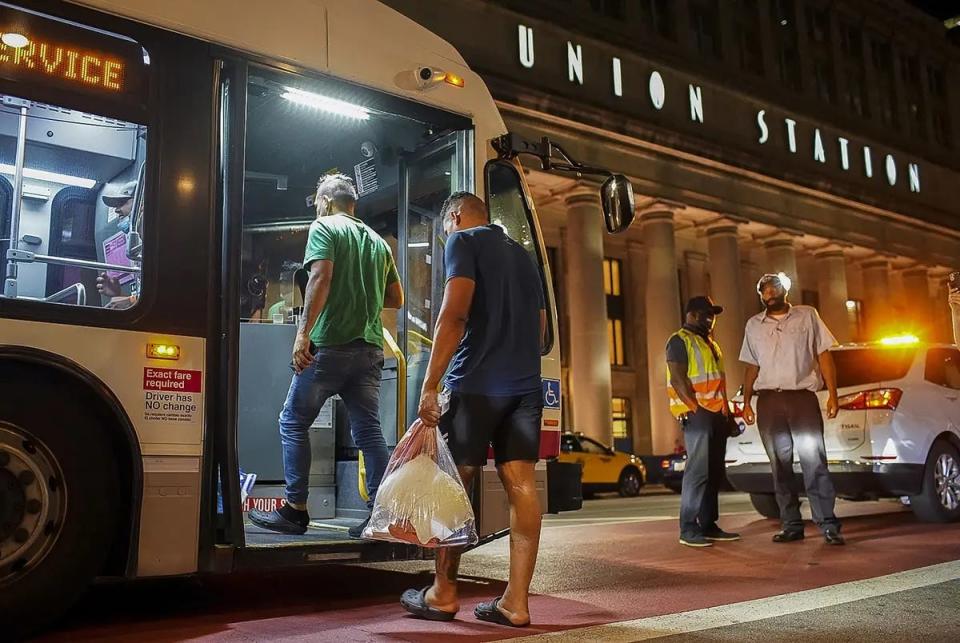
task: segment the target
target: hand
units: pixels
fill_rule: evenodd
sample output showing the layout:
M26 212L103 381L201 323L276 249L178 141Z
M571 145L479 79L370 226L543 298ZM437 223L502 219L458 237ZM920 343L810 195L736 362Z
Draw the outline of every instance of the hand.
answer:
M749 404L745 404L742 416L746 424L752 426L755 422L755 415L751 405Z
M834 394L829 396L827 403L827 415L829 419L833 419L837 417L839 409L838 396Z
M298 333L296 337L293 349L293 362L296 373L299 374L313 363L314 358L310 351L310 340L309 335Z
M960 311L960 292L950 292L948 299L949 306L956 311Z
M418 411L419 417L423 424L430 427L434 427L438 426L441 415L441 410L438 397L438 392L434 390L428 390L421 393Z
M97 290L103 295L111 297L121 296L121 287L118 278L108 276L105 272L101 272L97 278Z

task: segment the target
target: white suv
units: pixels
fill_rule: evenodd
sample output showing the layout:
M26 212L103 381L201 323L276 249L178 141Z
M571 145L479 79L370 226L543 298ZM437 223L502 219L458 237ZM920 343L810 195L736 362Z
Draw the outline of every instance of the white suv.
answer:
M894 338L877 343L844 345L831 350L837 367L840 412L833 421L824 416L827 457L832 481L839 497L856 500L908 496L915 515L921 520L939 522L960 521L960 350L951 345L923 344L907 338ZM736 489L749 493L754 507L765 517L779 517L769 462L756 425L748 426L740 419L742 434L727 441L726 476ZM799 465L795 460L794 469L799 489L803 488ZM733 400L735 415L742 411L742 396ZM826 405L827 391L817 393L823 409Z

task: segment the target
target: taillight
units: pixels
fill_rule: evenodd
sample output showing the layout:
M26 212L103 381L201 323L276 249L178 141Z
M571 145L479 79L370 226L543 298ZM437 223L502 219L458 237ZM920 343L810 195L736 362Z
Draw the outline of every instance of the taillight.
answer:
M881 388L845 395L839 399L839 408L845 410L895 410L900 402L902 395L902 390L894 388Z
M744 403L735 401L728 401L729 409L734 417L739 418L743 416L744 407Z
M661 465L660 465L662 469L669 469L670 465L670 460L668 459L664 459L661 461Z

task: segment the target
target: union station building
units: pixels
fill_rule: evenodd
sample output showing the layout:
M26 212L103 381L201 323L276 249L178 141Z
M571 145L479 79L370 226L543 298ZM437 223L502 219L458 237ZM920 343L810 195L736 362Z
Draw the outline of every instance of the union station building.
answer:
M762 308L754 287L762 273L783 271L792 278L791 301L815 306L840 342L867 341L908 332L933 342L949 338L946 274L960 267L960 50L940 23L898 0L876 0L866 13L861 5L813 0L457 0L441 3L388 0L389 4L452 42L487 83L510 130L534 141L546 135L584 163L606 167L629 176L636 192L637 218L630 231L614 237L604 233L595 186L539 170L534 162L527 172L545 235L560 319L564 381L564 426L641 454L671 453L682 436L666 404L664 344L681 323L682 302L692 295L708 294L725 308L715 331L726 356L731 395L739 388L744 370L738 359L745 320Z

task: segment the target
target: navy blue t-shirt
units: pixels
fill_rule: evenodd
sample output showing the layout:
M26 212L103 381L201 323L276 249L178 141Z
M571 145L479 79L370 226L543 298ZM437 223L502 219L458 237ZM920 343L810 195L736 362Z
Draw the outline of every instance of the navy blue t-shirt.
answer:
M499 226L489 225L453 233L448 239L445 250L446 282L455 277L469 278L475 282L475 290L464 336L453 358L445 383L451 390L462 393L495 396L524 395L541 389L541 358L540 311L545 308L542 281L539 270L522 246L507 236Z

